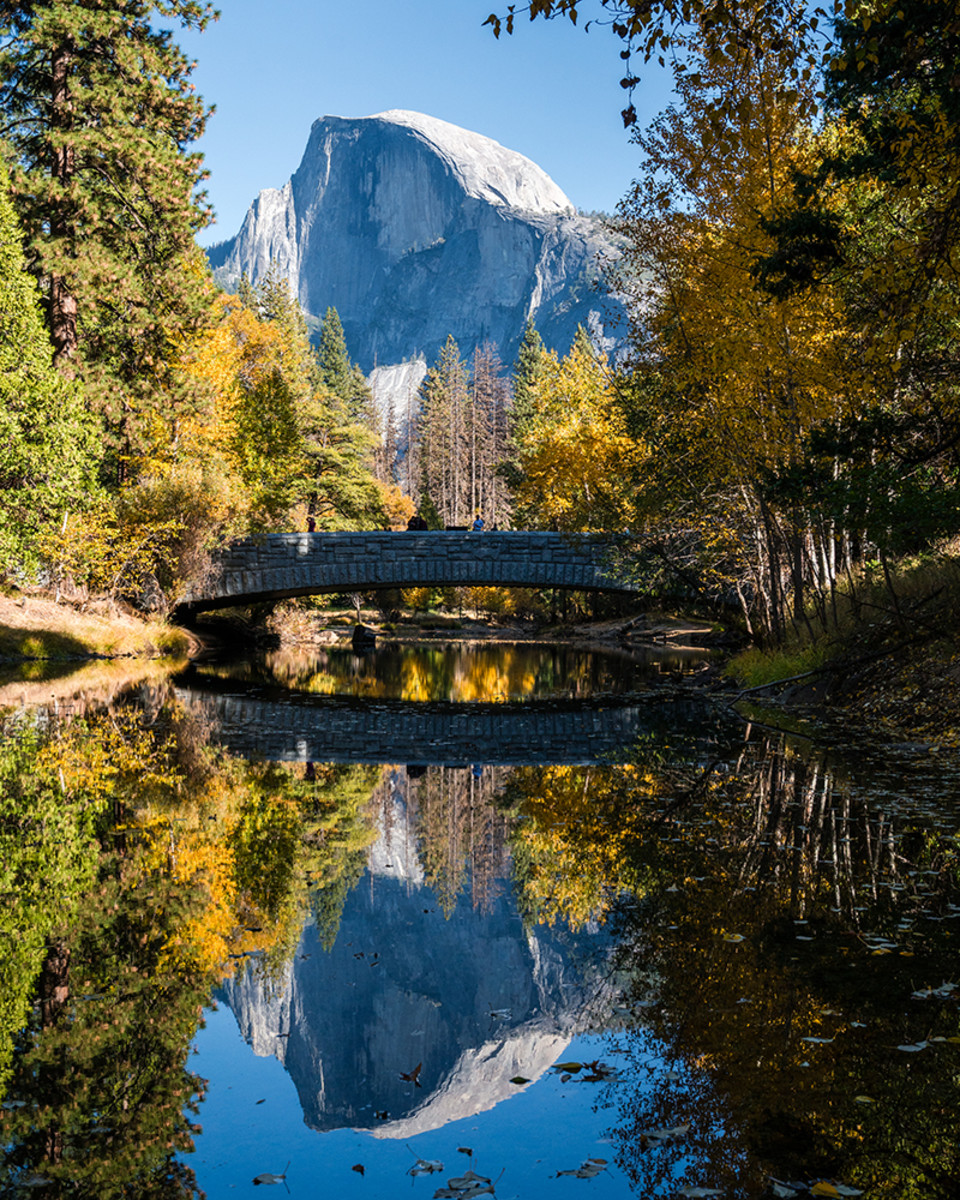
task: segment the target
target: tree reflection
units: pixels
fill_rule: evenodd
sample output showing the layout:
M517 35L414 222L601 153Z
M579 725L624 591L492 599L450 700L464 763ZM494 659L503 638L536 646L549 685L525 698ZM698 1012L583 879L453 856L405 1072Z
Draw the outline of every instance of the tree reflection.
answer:
M193 1173L175 1157L191 1150L204 1083L186 1068L189 1045L212 987L253 954L269 972L290 956L311 903L332 937L358 854L377 835L370 798L383 769L355 767L306 770L245 763L209 749L201 729L177 711L162 688L141 697L140 708L121 706L86 719L28 726L7 723L0 747L0 847L4 851L0 949L0 1082L7 1086L0 1122L6 1153L0 1172L0 1192L16 1196L187 1196L197 1192Z
M257 678L303 692L322 695L351 695L373 699L400 699L411 702L446 700L457 702L503 702L527 698L596 696L600 692L621 693L636 685L639 667L631 657L601 656L569 647L519 644L478 645L408 645L388 644L367 655L358 655L345 646L312 650L284 649L268 653L259 671L242 662L229 669L232 678ZM202 668L222 673L222 668Z
M633 894L614 907L621 942L617 967L629 981L625 1002L641 1019L623 1034L623 1048L635 1064L638 1086L614 1090L619 1119L611 1133L618 1159L640 1195L666 1194L680 1185L730 1189L743 1196L764 1194L772 1179L811 1185L824 1180L895 1197L952 1195L959 1168L954 1122L958 1096L957 993L939 986L957 975L948 922L959 917L955 820L924 808L885 813L847 777L776 743L752 743L697 790L692 765L686 790L675 773L658 788L648 775L614 770L597 791L600 812L591 815L586 790L530 772L524 804L536 817L520 830L533 846L520 860L521 884L546 910L582 915L604 909L601 871L610 861L609 892L632 886ZM579 856L591 907L551 891ZM623 817L617 853L610 851L604 813L619 804ZM651 1031L666 1048L667 1064L651 1051ZM655 1132L690 1125L680 1136L664 1140Z

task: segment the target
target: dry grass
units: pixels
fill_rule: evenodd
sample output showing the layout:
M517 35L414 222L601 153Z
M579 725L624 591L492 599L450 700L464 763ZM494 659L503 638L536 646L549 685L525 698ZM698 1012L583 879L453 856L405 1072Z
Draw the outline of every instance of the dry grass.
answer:
M50 661L21 664L15 668L16 678L5 681L0 670L0 713L16 708L29 708L54 702L64 706L73 715L82 715L88 708L101 709L111 704L116 697L130 688L145 683L162 683L174 671L186 665L186 660L161 659L113 660L87 662L74 671L62 660L57 664ZM61 674L50 674L58 670Z
M186 632L156 620L146 621L116 608L99 613L80 613L69 605L56 603L47 596L21 593L13 596L0 596L0 660L57 660L86 658L95 655L106 657L154 657L164 655L185 655L191 650L192 640Z

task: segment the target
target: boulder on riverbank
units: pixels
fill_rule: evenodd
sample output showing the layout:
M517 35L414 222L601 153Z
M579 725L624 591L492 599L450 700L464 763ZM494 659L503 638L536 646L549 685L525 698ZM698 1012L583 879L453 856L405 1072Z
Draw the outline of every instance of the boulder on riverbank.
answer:
M369 627L362 624L357 624L354 629L351 640L354 650L365 650L376 648L377 638L376 631Z

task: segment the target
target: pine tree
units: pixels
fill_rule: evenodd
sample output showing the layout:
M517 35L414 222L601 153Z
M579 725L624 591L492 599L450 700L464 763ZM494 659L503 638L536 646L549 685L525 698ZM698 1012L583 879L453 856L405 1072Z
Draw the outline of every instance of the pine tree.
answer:
M185 149L202 134L207 112L189 80L192 66L167 32L150 24L155 15L202 29L215 14L204 0L41 0L28 4L0 1L0 104L6 116L4 133L13 152L12 189L27 241L29 267L43 284L53 359L65 374L82 376L88 400L102 411L113 444L125 455L139 450L154 419L151 406L179 399L168 350L172 334L193 326L209 296L193 235L209 221L209 210L196 189L203 177L200 156Z
M527 322L513 370L513 397L508 416L506 442L503 459L499 467L499 472L509 490L514 492L522 483L524 474L522 452L524 440L533 428L536 416L536 388L543 372L546 353L544 343L531 318Z
M510 391L496 347L491 343L486 343L474 351L472 375L470 383L470 411L469 415L471 510L482 512L489 526L503 522L510 511L508 491L499 469L507 453L507 422Z
M522 439L534 414L533 390L542 371L542 363L545 350L543 341L531 318L527 321L513 372L513 402L510 415L509 429L511 441L517 445Z
M448 336L437 362L428 372L421 387L421 407L418 428L419 456L422 475L422 493L431 498L444 524L459 525L472 516L467 439L468 371L453 336Z
M93 486L97 460L93 422L86 416L77 386L63 378L50 364L50 347L41 321L36 284L24 268L20 231L8 193L6 169L0 161L0 571L37 564L36 535L62 518L68 508L85 503Z
M582 324L578 324L577 329L571 347L571 352L575 349L579 352L590 357L596 358L596 349L592 340L587 330Z
M341 321L336 308L328 307L321 322L317 353L321 382L330 391L345 401L353 386L352 369L349 357Z

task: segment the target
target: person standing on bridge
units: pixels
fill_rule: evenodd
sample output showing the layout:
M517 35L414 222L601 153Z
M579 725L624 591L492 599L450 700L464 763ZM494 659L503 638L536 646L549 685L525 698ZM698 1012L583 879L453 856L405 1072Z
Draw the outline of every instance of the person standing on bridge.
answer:
M476 516L473 522L472 530L476 532L482 532L484 528L484 520L481 513L477 512Z

